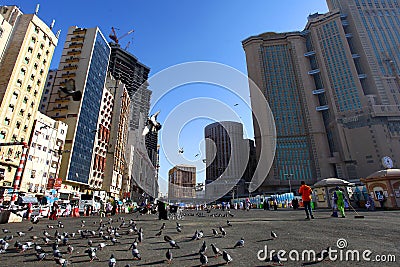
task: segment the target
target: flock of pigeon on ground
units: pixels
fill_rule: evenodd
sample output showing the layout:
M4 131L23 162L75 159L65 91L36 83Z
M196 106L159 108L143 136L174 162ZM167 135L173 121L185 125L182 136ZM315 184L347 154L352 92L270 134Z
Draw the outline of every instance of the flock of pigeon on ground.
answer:
M26 233L17 231L16 236L11 234L9 230L3 228L3 233L7 235L0 240L0 253L5 253L12 250L23 253L29 250L34 250L33 255L36 255L37 261L49 260L54 259L55 263L63 267L74 262L70 257L74 254L83 257L79 253L73 246L78 239L81 244L87 242L84 252L87 262L100 261L95 253L102 250L107 246L111 246L119 244L122 237L131 239L131 246L126 250L131 250L132 260L140 261L142 259L140 250L145 240L143 228L138 226L138 223L132 219L127 220L123 217L115 218L101 218L97 221L87 224L85 220L81 220L79 230L70 233L63 231L64 224L60 221L53 225L47 225L41 236L29 235L29 234L39 222L39 218L35 217L31 221L33 225L28 228ZM192 256L197 257L202 267L208 264L208 257L217 257L221 256L225 264L230 264L233 260L232 256L225 250L219 249L215 243L209 243L212 253L207 253L208 246L206 240L208 237L217 238L227 238L227 229L233 227L232 223L226 217L226 226L220 225L210 230L212 235L205 236L204 230L196 230L189 241L199 240L203 240L201 248ZM174 258L175 250L181 248L177 241L170 236L162 233L167 227L165 221L159 229L153 230L153 234L146 230L146 235L153 238L162 237L165 242L170 244L166 246L165 260L168 264L173 262ZM245 239L242 237L233 244L232 249L240 248L245 246ZM116 266L117 260L114 254L110 254L108 263L110 267ZM184 221L176 221L176 232L181 233L184 228ZM281 264L278 256L274 255L269 261L273 264ZM210 214L209 216L215 216L234 217L230 212L223 215L214 215ZM277 234L271 230L270 235L270 240L277 238ZM205 216L204 213L192 214L190 216Z

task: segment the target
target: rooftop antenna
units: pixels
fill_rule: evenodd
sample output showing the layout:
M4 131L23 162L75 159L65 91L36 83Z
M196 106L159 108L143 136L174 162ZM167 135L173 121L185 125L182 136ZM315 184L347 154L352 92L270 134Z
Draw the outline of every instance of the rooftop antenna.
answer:
M35 15L37 15L39 10L40 4L37 4L36 7L35 11Z
M53 19L51 25L50 24L50 29L54 29L53 28L55 24L55 19Z

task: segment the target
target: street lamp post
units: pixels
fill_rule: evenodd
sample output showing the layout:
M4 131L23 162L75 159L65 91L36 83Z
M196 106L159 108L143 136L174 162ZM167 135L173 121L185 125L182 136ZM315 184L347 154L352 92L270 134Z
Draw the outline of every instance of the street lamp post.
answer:
M292 191L291 186L291 181L290 177L294 176L294 174L284 174L284 176L288 177L289 187L289 193L293 192Z

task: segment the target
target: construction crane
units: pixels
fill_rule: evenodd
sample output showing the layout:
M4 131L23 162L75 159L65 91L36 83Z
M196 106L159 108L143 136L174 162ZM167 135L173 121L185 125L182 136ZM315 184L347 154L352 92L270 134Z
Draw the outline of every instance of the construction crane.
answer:
M131 30L119 37L117 37L115 30L115 28L113 27L111 27L112 32L109 36L109 38L115 42L117 44L119 44L119 40L120 40L125 37L129 35L135 31L133 29Z

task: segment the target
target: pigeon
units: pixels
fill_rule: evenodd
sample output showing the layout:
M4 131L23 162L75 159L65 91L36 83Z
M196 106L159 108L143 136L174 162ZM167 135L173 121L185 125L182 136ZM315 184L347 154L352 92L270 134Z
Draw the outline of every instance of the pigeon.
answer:
M213 236L215 237L219 234L217 230L216 229L212 229Z
M211 244L211 247L213 252L216 258L217 257L220 255L222 255L222 253L218 247L217 248L215 244Z
M331 248L329 245L327 248L316 254L316 257L317 261L321 262L326 260L326 259L329 255L329 250L330 252Z
M164 238L165 241L168 242L173 239L169 236L167 235L165 235Z
M80 101L82 97L82 92L80 91L76 91L75 81L74 79L70 79L65 82L65 87L60 87L58 93L60 97L61 98L65 98L71 96L72 96L73 100L76 101Z
M98 259L96 255L96 250L98 249L94 248L90 248L88 249L84 252L88 253L89 259L90 257L90 261L91 263L94 259Z
M47 254L43 252L41 253L37 253L36 256L39 261L42 261L44 258L45 260L45 258Z
M25 233L20 231L18 232L16 232L19 237L21 237L25 235Z
M180 223L178 222L176 222L176 226L180 228L182 227Z
M141 260L141 256L137 248L132 248L132 255L134 260Z
M207 246L205 240L204 240L202 245L199 251L200 255L201 253L205 254L207 249Z
M32 231L34 227L32 225L28 230L28 231Z
M166 253L166 258L169 265L172 261L173 257L172 253L170 249L168 249Z
M278 237L276 233L273 231L272 230L270 234L273 239L277 238Z
M68 265L68 261L66 259L62 258L55 258L55 262L61 266L62 267L64 267Z
M244 239L242 236L241 239L237 241L233 248L242 247L244 246Z
M92 247L93 241L89 239L88 242L88 246L91 247Z
M31 218L31 222L34 224L38 224L39 220L39 217L35 216Z
M116 260L113 254L110 256L110 257L108 266L111 267L115 267L116 265Z
M274 266L275 264L282 265L281 261L278 255L279 254L274 253L276 254L273 254L271 258L266 260L269 261L273 262Z
M142 134L143 136L147 135L150 131L152 132L156 132L160 130L162 126L161 125L158 121L157 123L157 117L160 112L161 111L157 111L156 113L150 116L147 120L146 125L144 129Z
M143 237L144 239L143 234L143 232L139 232L138 235L138 239L139 243L142 243L143 241Z
M72 253L74 249L71 245L68 245L67 249L68 253L68 254L72 254Z
M179 154L183 154L184 153L184 149L182 148L181 147L178 151Z
M137 248L137 244L138 245L136 238L133 243L132 241L132 244L131 245L128 249L128 250L132 248Z
M224 250L222 255L224 260L226 263L227 264L231 262L232 261L232 257Z
M4 228L2 229L3 233L9 233L9 230Z
M230 221L228 219L227 221L227 226L232 227L232 225Z
M227 233L226 232L222 227L221 233L222 237L225 237Z
M163 223L160 229L160 230L164 230L166 227L166 225L167 224Z
M111 241L113 244L114 246L116 243L120 243L119 242L116 238L112 237L111 240Z
M53 251L53 256L56 258L62 258L62 252L61 254L60 250L56 249Z
M44 253L45 252L40 245L35 245L35 247L34 248L37 253Z
M208 261L208 257L203 253L200 253L200 258L201 266L203 266L207 265Z
M156 236L161 236L162 234L162 230L159 231L159 232L154 235Z
M176 227L177 232L181 233L182 231L181 227L176 226L178 227Z
M172 248L175 248L180 249L180 247L174 240L170 240L169 243Z
M98 246L99 250L102 250L105 246L106 248L106 244L104 243L99 243Z

